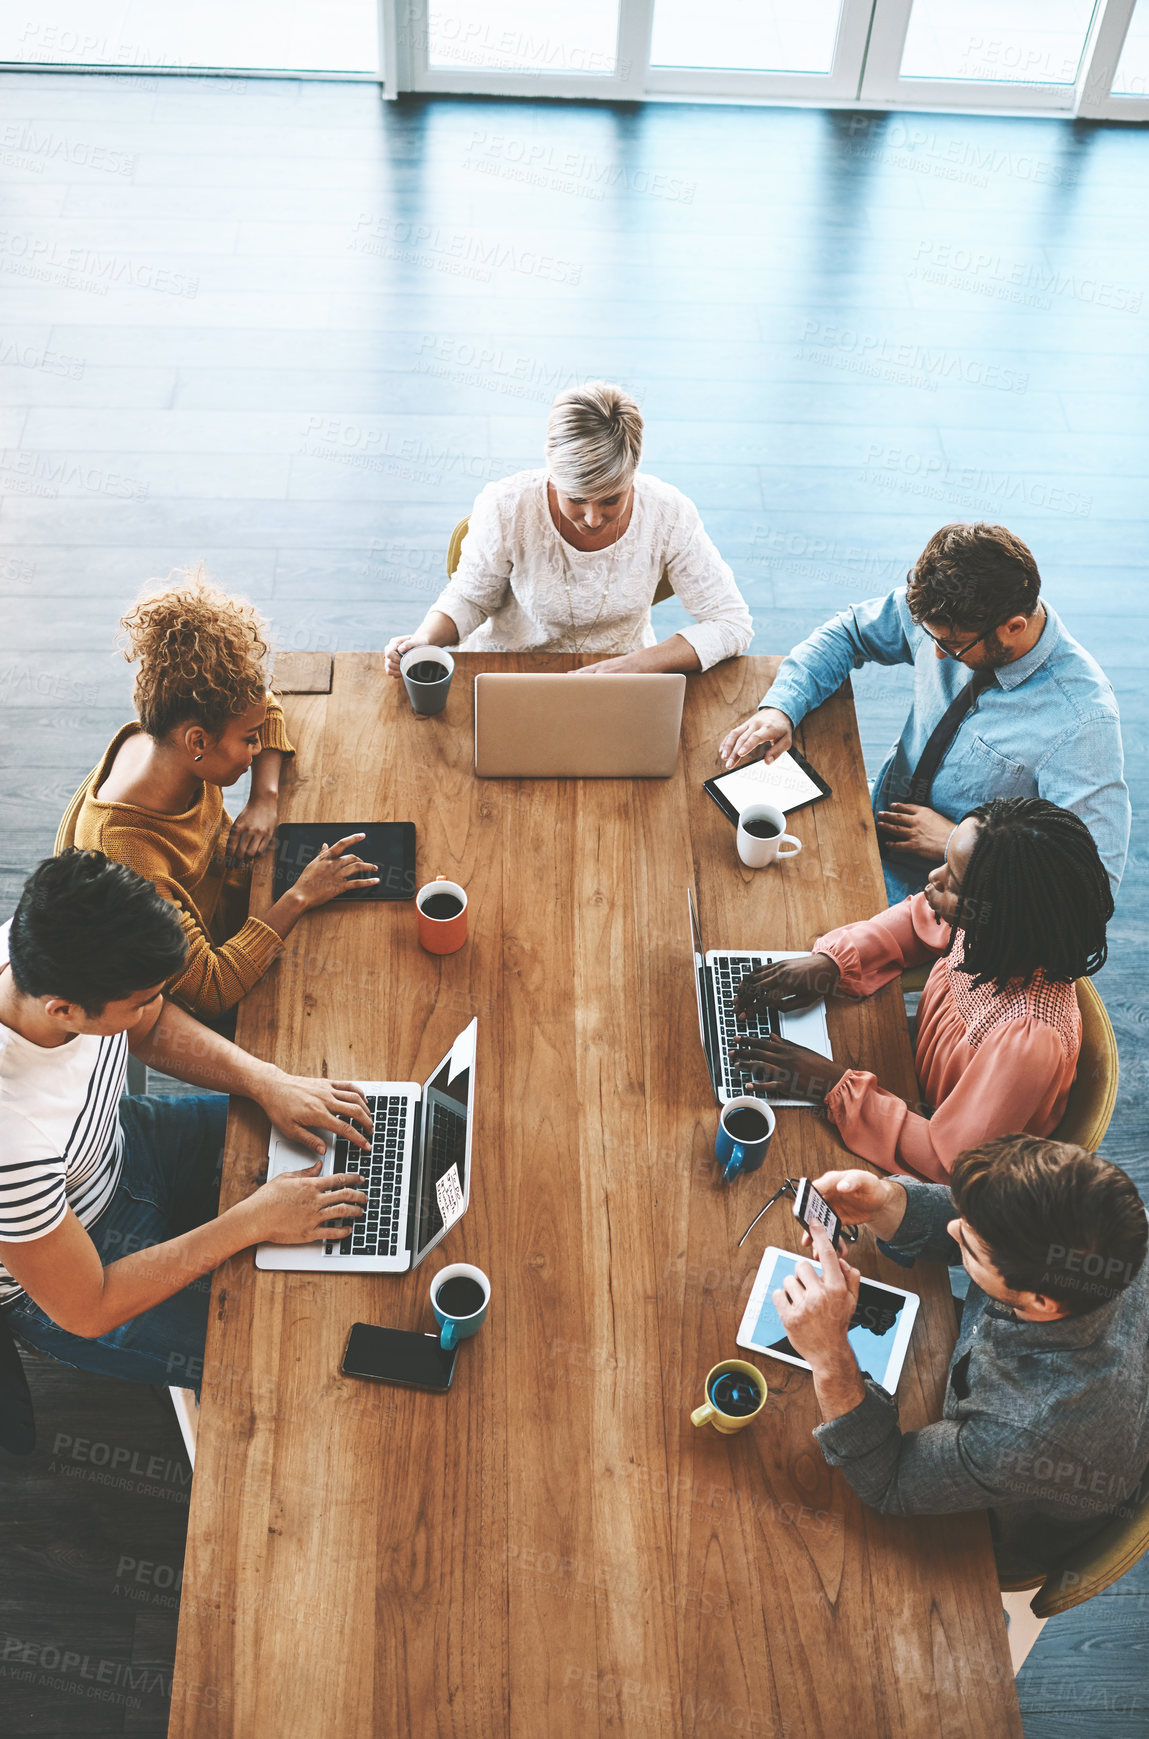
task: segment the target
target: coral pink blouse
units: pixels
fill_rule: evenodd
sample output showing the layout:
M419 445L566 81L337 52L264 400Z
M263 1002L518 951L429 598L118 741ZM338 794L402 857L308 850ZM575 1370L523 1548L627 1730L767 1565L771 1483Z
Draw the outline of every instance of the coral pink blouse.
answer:
M825 1097L828 1112L850 1150L885 1170L945 1182L960 1152L999 1135L1024 1132L1047 1137L1061 1120L1075 1075L1081 1040L1081 1022L1074 984L1051 983L1042 972L999 991L991 984L974 990L970 976L958 969L964 956L961 931L949 955L950 926L939 925L921 892L869 920L835 930L815 941L813 950L831 956L840 967L840 991L861 997L876 991L909 967L935 961L919 1004L915 1064L923 1097L933 1116L919 1115L896 1095L880 1087L873 1073L852 1068Z

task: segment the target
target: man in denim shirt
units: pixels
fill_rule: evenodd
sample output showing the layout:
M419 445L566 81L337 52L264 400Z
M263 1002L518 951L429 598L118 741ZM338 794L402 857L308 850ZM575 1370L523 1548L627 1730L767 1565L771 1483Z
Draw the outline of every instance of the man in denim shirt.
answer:
M1069 635L1052 609L1039 601L1040 577L1028 546L1001 526L952 524L934 534L912 572L907 588L842 611L789 653L756 714L728 733L719 750L728 767L764 748L767 763L789 747L795 726L864 663L914 665L913 703L902 733L873 782L873 802L891 904L921 889L927 870L941 861L952 825L980 802L997 797L1040 796L1079 815L1092 832L1116 894L1126 860L1131 812L1124 778L1119 716L1113 689L1092 657Z
M823 1453L865 1501L883 1512L902 1515L988 1510L1002 1579L1039 1578L1141 1497L1149 1458L1149 1274L1146 1211L1130 1178L1109 1162L1076 1146L1015 1134L968 1151L957 1160L949 1189L857 1171L828 1173L816 1187L844 1220L869 1224L888 1253L903 1264L917 1257L964 1265L971 1277L939 1422L902 1434L895 1400L859 1369L846 1337L858 1295L859 1275L835 1253L821 1227L811 1227L822 1274L802 1262L773 1298L792 1345L811 1366L823 1422L814 1432Z

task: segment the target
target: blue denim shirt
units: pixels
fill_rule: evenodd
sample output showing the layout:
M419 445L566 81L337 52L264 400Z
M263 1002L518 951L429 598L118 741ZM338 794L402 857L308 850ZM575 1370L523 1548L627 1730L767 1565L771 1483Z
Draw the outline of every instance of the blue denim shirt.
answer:
M999 668L957 731L934 779L930 807L955 821L982 802L994 797L1039 796L1075 812L1090 828L1116 894L1125 863L1131 819L1116 698L1097 662L1070 636L1051 607L1046 605L1047 620L1037 644L1020 659ZM938 659L931 636L913 622L903 589L843 610L788 654L762 704L781 709L795 724L845 682L851 671L868 662L914 665L914 699L903 730L873 783L874 811L906 799L910 778L929 737L958 692L971 681L972 671L953 658ZM923 858L920 871L887 864L886 878L891 904L921 889L930 867Z
M867 1377L865 1399L852 1411L815 1429L825 1460L839 1468L862 1499L883 1512L902 1515L988 1510L999 1569L1003 1577L1045 1573L1100 1530L1113 1515L1127 1515L1144 1491L1149 1449L1149 1263L1147 1259L1128 1289L1089 1313L1045 1323L1018 1322L1010 1311L971 1282L949 1371L942 1420L911 1433L900 1432L896 1400ZM889 1247L895 1256L956 1263L961 1254L944 1229L956 1212L947 1188L899 1179L907 1194L907 1211ZM1082 1269L1083 1291L1092 1284Z

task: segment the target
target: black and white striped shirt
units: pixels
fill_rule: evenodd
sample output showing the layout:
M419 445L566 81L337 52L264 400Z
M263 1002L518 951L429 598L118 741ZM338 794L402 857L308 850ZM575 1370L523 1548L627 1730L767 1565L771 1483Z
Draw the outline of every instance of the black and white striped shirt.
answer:
M69 1206L83 1225L92 1225L107 1206L119 1181L124 1143L117 1110L125 1081L128 1047L125 1033L104 1037L77 1035L58 1047L37 1046L0 1022L0 1244L26 1242L45 1236L62 1224ZM0 1306L20 1295L22 1290L0 1262ZM7 966L9 924L0 927L0 970Z

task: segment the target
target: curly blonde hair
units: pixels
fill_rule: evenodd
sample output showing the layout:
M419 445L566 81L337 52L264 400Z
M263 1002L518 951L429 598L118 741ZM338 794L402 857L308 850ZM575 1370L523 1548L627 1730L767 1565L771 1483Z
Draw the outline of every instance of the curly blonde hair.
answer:
M232 597L213 585L201 567L175 572L161 590L144 593L132 609L120 619L127 662L141 661L133 693L142 728L156 741L164 737L176 725L192 719L218 738L232 717L239 716L265 698L269 685L267 624L248 600Z

